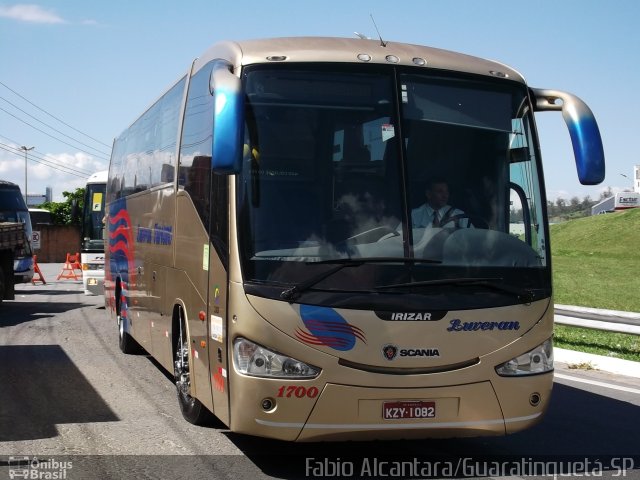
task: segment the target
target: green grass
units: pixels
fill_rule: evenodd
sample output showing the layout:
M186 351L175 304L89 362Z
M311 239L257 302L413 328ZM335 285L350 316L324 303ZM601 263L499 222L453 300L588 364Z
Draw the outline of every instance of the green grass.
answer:
M618 310L640 312L640 218L640 208L612 214L601 215L574 220L550 226L551 236L554 290L555 303ZM556 325L554 343L558 347L631 360L640 361L640 337L636 336Z
M551 239L555 303L628 311L640 312L640 231L640 208L617 213L590 217L574 220L551 226Z

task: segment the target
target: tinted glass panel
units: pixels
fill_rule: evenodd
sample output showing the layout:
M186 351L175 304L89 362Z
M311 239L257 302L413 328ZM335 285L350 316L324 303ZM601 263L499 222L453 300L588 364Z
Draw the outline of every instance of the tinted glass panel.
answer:
M180 112L186 79L183 78L155 103L123 133L116 141L113 148L110 171L109 199L122 197L173 181L175 177L176 151Z
M106 185L102 184L88 184L86 188L84 202L85 206L82 227L82 235L83 249L87 250L104 251L104 236L105 196Z
M180 152L179 183L189 194L205 228L210 231L211 242L225 265L228 257L228 176L212 175L211 158L214 98L209 89L210 77L213 66L213 62L203 68L192 77L189 89L183 126L182 142Z
M380 288L399 283L410 285L450 279L491 277L501 284L540 289L541 298L550 294L539 165L526 88L514 82L474 77L432 75L424 70L362 66L356 69L341 65L309 66L291 65L276 67L257 66L246 68L243 74L246 94L246 124L243 169L238 181L239 236L245 280L275 286L306 284L313 278L314 302L329 301L338 292L379 293ZM413 290L441 295L442 304L471 307L491 296L470 296L448 286L421 286ZM521 236L513 233L512 186L516 183L524 193L528 234ZM341 262L354 260L362 263L322 276ZM504 293L497 303L515 303L517 296Z

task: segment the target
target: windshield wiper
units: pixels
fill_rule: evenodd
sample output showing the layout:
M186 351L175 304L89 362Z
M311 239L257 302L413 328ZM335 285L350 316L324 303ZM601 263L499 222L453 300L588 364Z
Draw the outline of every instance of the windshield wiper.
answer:
M347 267L357 267L364 264L381 263L409 263L413 264L422 263L442 263L438 260L407 258L385 257L372 257L374 258L352 259L348 258L342 259L334 259L310 262L306 262L306 265L329 264L335 264L335 267L329 269L323 272L282 291L280 297L285 300L292 302L302 293L326 278Z
M504 278L488 277L479 277L475 278L466 278L440 279L394 284L376 287L376 290L380 290L402 288L407 288L425 286L444 286L448 285L457 286L482 286L515 296L524 303L530 303L534 298L534 292L530 289L515 287L502 283Z

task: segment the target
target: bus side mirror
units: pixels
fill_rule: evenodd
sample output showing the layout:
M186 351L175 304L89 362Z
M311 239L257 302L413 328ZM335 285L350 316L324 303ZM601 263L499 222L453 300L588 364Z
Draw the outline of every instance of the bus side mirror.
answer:
M584 185L595 185L600 183L604 180L605 172L605 161L602 141L595 117L590 109L581 99L569 93L555 90L531 88L536 100L535 111L561 111L571 137L579 180Z
M220 61L214 65L210 79L210 91L214 97L214 116L212 138L212 168L215 173L222 174L234 174L241 172L242 162L242 156L244 117L244 97L242 91L241 80L231 72L232 66L227 62Z

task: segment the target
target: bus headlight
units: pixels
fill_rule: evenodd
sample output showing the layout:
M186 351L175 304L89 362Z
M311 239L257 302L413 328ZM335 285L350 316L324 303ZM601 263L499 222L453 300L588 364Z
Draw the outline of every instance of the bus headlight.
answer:
M545 373L553 370L553 345L551 337L540 345L528 352L500 365L496 367L497 374L501 376L519 376Z
M236 369L241 373L247 375L260 377L283 378L299 379L308 378L314 378L319 375L320 369L300 361L274 352L264 347L254 343L242 337L239 337L234 340L234 361Z

